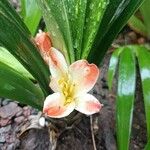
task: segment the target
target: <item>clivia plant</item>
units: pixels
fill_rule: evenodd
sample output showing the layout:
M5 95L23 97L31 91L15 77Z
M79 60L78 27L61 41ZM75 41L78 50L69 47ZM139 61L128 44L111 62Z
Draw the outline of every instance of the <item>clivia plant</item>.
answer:
M89 115L99 112L103 105L93 96L87 93L92 89L98 78L100 72L98 68L106 52L114 39L130 17L141 4L143 0L117 0L64 0L38 0L36 1L22 0L20 16L18 14L12 7L7 0L0 0L0 44L1 48L0 67L0 96L17 100L21 103L27 104L39 109L41 111L43 111L43 115L49 117L51 122L54 126L57 121L53 118L60 118L68 123L68 124L73 123L75 116L81 113ZM46 26L47 33L41 31L36 35L38 31L38 27L41 16L43 16ZM35 4L37 2L39 9ZM9 62L7 58L11 59Z

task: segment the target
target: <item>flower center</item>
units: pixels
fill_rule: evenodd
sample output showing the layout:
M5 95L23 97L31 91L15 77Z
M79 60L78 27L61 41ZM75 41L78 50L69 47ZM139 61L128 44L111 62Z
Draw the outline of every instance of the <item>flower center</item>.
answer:
M68 74L64 76L58 81L58 83L62 92L65 97L65 101L64 105L66 105L70 103L74 100L74 95L75 91L74 93L75 89L75 85L71 79L72 78L68 76L70 75Z

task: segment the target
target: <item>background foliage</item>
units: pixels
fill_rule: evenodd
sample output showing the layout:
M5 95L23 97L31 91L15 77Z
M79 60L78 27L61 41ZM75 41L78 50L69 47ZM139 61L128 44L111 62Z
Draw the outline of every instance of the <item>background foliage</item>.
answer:
M117 134L118 144L118 148L121 150L127 150L129 147L129 143L131 131L133 117L133 113L135 96L135 88L137 80L137 65L138 65L141 81L143 94L144 103L146 116L147 130L147 137L149 142L150 134L150 82L150 49L145 47L146 46L141 46L135 45L137 46L129 46L121 47L114 51L114 52L111 58L109 67L108 76L108 82L110 90L112 88L113 80L113 79L118 69L118 76L117 80L118 84L117 90L116 115ZM146 149L150 149L149 145L148 143Z

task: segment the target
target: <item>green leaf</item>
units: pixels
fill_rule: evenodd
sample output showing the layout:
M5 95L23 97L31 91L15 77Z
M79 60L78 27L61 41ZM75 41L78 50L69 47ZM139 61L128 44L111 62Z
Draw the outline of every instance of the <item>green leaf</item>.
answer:
M133 14L143 1L144 0L110 0L109 4L105 12L99 28L91 50L89 55L88 59L90 62L94 62L95 64L99 65L103 59L104 55L114 39L122 28L126 23L131 16Z
M26 15L26 0L21 0L21 10L19 12L20 16L24 19L24 18Z
M108 74L108 83L111 88L112 86L112 82L114 75L117 70L117 62L119 61L119 72L118 82L117 103L117 107L116 105L117 111L116 113L117 117L117 137L118 149L123 150L127 150L128 148L131 129L132 119L133 104L135 91L135 78L136 80L135 70L136 62L134 57L136 57L137 58L139 67L142 85L142 95L143 93L145 111L146 115L147 131L148 142L145 148L145 150L149 150L150 128L150 86L149 88L150 82L150 48L145 46L133 45L129 46L123 47L117 49L113 54L110 63Z
M129 20L128 23L131 28L137 32L144 36L147 36L147 30L145 26L141 20L139 18L138 20L138 16L137 18L134 14Z
M1 62L0 63L0 97L4 97L16 100L20 102L21 103L30 105L41 110L42 109L44 97L42 91L36 86L27 78L21 75L15 70L12 68Z
M84 26L85 26L84 30L83 34L84 32L83 41L82 54L81 58L82 58L86 59L90 51L92 45L94 41L95 37L100 25L102 19L105 11L109 2L109 0L91 0L87 2L86 17L85 23Z
M32 39L28 30L13 8L10 5L7 1L0 0L0 44L7 49L10 53L16 57L19 61L32 75L39 83L39 84L43 91L45 95L45 96L49 94L49 70L44 61L40 55L37 49L33 43L33 39Z
M35 0L21 0L21 14L23 18L24 22L25 23L32 34L33 35L35 35L36 32L41 18L41 14L40 10L37 5L37 1Z
M144 149L145 150L150 150L150 141L149 141Z
M0 16L4 16L8 19L9 17L11 23L12 21L17 25L15 26L19 26L17 27L25 33L28 34L30 34L30 33L27 27L26 26L21 20L18 14L15 10L16 9L11 8L13 7L8 3L8 0L2 1L4 0L0 0ZM2 27L5 25L1 26Z
M118 63L119 59L119 56L123 49L124 48L118 48L120 49L116 49L113 53L111 57L109 65L107 79L108 77L108 82L109 90L111 90L113 82L113 79L115 75Z
M136 50L137 56L139 65L141 78L142 84L143 95L144 99L145 111L146 116L147 130L147 137L150 138L150 53L149 49L148 49L143 46L138 47L137 45Z
M85 20L86 8L87 4L87 0L65 0L65 2L66 6L69 20L70 27L72 35L73 46L75 54L75 56L76 60L80 59L81 55L82 47L83 33Z
M150 15L149 17L150 11L149 7L150 5L150 0L145 0L141 7L140 6L140 11L143 17L143 20L147 30L147 33L150 39Z
M26 70L14 56L8 51L4 48L2 47L0 47L0 62L4 63L16 70L21 74L24 76L26 76L26 77L34 80L33 76Z
M75 55L73 51L73 46L71 33L69 21L69 17L67 11L67 5L66 5L64 0L46 0L48 1L42 0L38 0L40 6L47 26L48 31L49 31L53 46L58 49L62 51L66 58L68 62L69 63L73 62L75 58Z
M136 78L135 59L131 49L127 47L125 47L123 51L120 55L119 68L119 73L118 71L119 76L118 79L117 98L116 114L117 116L116 120L117 126L117 137L118 149L121 150L128 150L129 144L130 135L131 131L132 123L133 110L134 102L135 86Z

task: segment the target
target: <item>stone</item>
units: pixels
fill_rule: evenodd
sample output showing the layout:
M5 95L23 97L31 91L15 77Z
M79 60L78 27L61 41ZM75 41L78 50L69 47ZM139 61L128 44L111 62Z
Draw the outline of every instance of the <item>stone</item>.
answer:
M9 104L4 106L0 108L0 117L5 118L10 118L14 116L15 116L18 111L18 108L17 110L18 105L14 102L10 102Z
M15 117L14 121L19 124L24 121L25 117L24 116L20 116L16 118Z
M31 111L31 115L37 115L39 111L38 109L34 109L34 107Z
M0 150L2 150L3 144L4 143L0 143Z
M11 125L8 125L8 126L0 128L0 143L4 143L6 141L5 138L5 134L11 130Z
M23 111L23 115L26 117L27 117L31 114L31 110L29 109L27 109Z
M5 119L1 118L0 121L0 126L3 127L11 123L11 120L8 118Z
M22 115L23 113L23 109L20 107L17 108L18 110L17 114L16 112L16 117L18 117Z
M2 102L3 107L4 106L8 104L8 103L12 101L9 99L4 99Z
M23 109L24 110L28 110L30 108L28 106L24 106Z
M15 150L15 144L13 143L9 145L8 144L7 150Z
M6 134L5 138L6 142L10 144L15 142L16 138L15 134L11 134L13 133L9 134Z
M2 133L10 131L11 127L11 125L6 125L8 126L2 127L0 129L0 134L2 134Z
M0 143L4 143L6 141L4 135L0 134Z
M17 138L15 141L15 148L18 147L19 147L20 143L20 142Z

